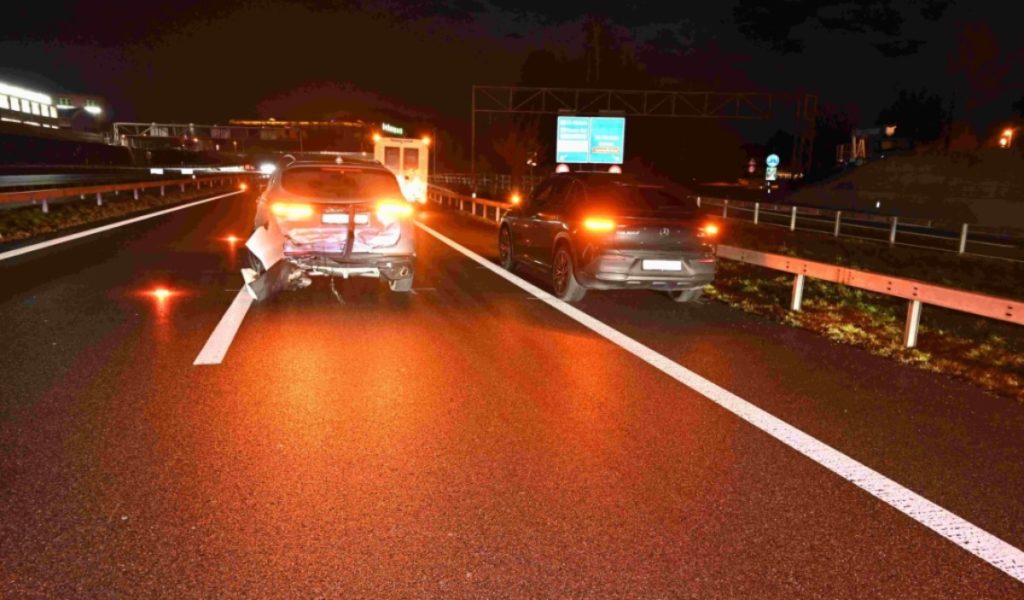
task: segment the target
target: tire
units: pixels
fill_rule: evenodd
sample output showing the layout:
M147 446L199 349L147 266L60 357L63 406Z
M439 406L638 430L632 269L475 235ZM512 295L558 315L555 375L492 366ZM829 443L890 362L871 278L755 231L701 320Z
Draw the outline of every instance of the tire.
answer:
M410 275L399 279L388 280L389 289L394 292L405 293L411 292L413 287L414 275Z
M514 252L509 228L507 226L500 229L498 242L499 250L499 262L501 267L509 271L513 270L515 265Z
M701 287L683 290L671 291L667 292L668 296L674 301L678 303L690 303L695 302L703 296L704 289Z
M568 245L563 243L556 246L552 268L552 287L555 296L566 302L572 303L580 300L586 295L586 288L579 284L574 273L574 262Z

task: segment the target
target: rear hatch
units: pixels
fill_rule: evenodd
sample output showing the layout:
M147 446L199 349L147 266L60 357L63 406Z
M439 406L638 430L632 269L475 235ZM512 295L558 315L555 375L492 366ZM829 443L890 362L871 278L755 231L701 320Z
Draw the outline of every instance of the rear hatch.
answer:
M287 168L282 174L280 191L272 200L270 209L286 237L285 254L317 253L346 254L368 252L397 245L402 236L402 213L407 204L393 174L383 169L372 169L349 166L306 165Z
M710 241L704 228L705 222L698 216L696 203L689 198L669 191L661 187L611 182L596 188L588 189L587 198L578 216L583 220L585 231L589 219L610 221L611 225L603 245L608 248L626 251L643 251L694 254L703 254L707 252Z

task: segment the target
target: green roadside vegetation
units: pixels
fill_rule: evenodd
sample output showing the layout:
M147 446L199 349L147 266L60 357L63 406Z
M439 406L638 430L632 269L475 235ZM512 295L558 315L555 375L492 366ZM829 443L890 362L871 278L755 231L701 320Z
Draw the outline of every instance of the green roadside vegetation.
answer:
M0 209L0 244L49 234L93 223L98 223L192 200L235 189L234 184L219 187L196 190L193 185L181 193L178 187L168 186L166 196L161 197L158 189L146 190L135 200L131 191L122 191L117 195L104 193L102 206L97 206L94 198L70 202L50 203L48 213L44 213L39 205L26 206L10 209Z
M736 308L819 333L836 342L853 345L909 365L963 379L999 395L1024 402L1024 328L1014 324L977 317L926 305L923 310L917 349L906 349L901 345L907 305L903 300L808 278L805 288L802 312L788 311L794 276L753 265L723 260L716 281L709 289L709 295ZM725 220L721 243L835 264L1014 299L1024 299L1024 264L911 248L796 231Z

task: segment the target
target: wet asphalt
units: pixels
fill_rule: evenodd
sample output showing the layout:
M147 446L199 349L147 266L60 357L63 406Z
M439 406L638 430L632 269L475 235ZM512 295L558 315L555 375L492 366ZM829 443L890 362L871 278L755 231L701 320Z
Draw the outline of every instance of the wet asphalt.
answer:
M222 238L247 235L255 201L251 195L226 199L0 263L0 596L5 598L370 597L1022 598L1024 586L421 232L415 294L395 294L373 281L342 282L340 304L323 282L252 306L221 366L191 364L238 290L245 249ZM1024 407L941 375L919 371L709 302L680 306L651 291L588 294L581 309L1006 541L1024 548ZM493 227L440 212L424 212L422 222L489 258L495 255ZM162 302L145 293L159 285L175 292Z

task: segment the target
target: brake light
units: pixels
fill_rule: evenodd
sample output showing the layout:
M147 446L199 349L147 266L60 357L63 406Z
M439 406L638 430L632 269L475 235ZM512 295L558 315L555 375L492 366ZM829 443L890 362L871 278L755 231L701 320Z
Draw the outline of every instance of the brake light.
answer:
M702 227L702 231L706 237L716 237L719 233L720 230L718 225L713 223L709 223Z
M413 213L413 206L407 202L396 200L382 200L376 204L376 216L381 222L388 223L399 219L411 217Z
M615 227L615 222L609 218L597 217L592 217L584 220L583 227L587 230L593 232L607 232L612 231Z
M300 220L307 219L313 216L313 206L308 204L282 203L274 203L271 208L273 214L286 220Z

